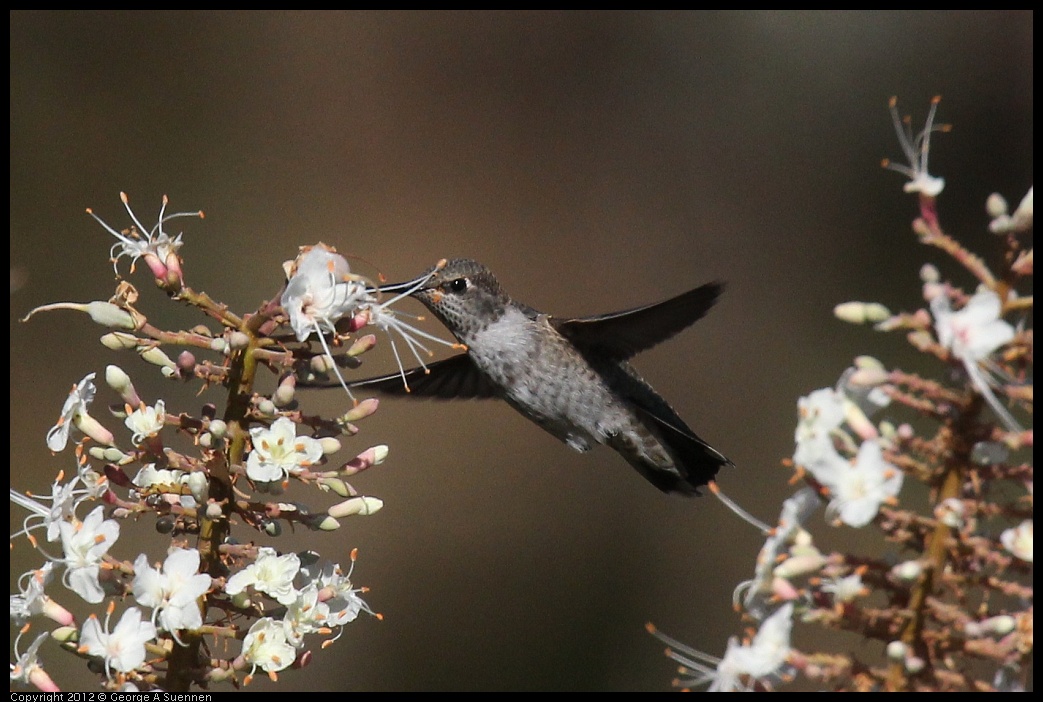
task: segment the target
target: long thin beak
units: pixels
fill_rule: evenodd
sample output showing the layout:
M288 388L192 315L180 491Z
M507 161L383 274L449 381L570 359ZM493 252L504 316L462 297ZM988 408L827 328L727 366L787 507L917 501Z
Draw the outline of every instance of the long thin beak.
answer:
M422 283L426 281L430 275L426 274L410 281L379 286L378 290L383 293L394 294L401 294L414 288L418 288Z

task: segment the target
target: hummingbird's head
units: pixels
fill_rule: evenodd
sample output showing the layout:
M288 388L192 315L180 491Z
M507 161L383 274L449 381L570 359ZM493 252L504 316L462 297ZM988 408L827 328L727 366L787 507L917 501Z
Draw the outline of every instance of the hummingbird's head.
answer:
M510 299L491 272L484 265L469 259L442 260L422 277L402 283L380 286L382 293L407 294L422 302L433 313L462 341L469 331L481 328L498 319L510 303Z

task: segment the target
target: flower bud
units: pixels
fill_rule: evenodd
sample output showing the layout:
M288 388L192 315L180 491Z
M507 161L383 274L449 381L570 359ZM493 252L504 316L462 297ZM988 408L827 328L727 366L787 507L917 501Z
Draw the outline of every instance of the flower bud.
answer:
M114 365L109 365L106 369L105 379L107 383L113 390L119 394L124 403L136 406L141 403L141 399L136 391L130 378L122 369Z
M272 396L272 401L276 407L285 407L289 405L294 401L296 378L293 374L287 374L280 382L276 390Z
M893 641L889 642L886 648L886 653L888 658L895 661L904 661L908 648L906 644L898 639Z
M373 514L380 510L383 506L383 502L377 498L362 496L351 498L329 508L327 512L331 517L340 518L356 515L368 516Z
M891 574L900 581L911 583L916 581L921 575L923 568L921 563L915 560L911 560L895 565L891 570Z
M328 356L324 354L314 356L310 359L309 364L310 370L318 374L326 374L332 371L334 367L334 361Z
M378 410L379 402L376 398L369 398L362 401L350 410L342 417L341 421L346 422L354 422L369 416Z
M340 528L340 523L336 519L331 516L327 516L315 527L319 530L326 531L333 531Z
M1005 198L1000 193L993 193L986 199L986 211L991 218L997 218L1008 213L1008 204Z
M138 327L132 314L114 304L107 302L94 301L88 304L86 310L92 320L101 325L121 329L133 330Z
M346 352L349 357L356 357L373 348L377 344L377 339L375 335L369 334L356 339Z
M322 477L318 479L317 483L321 490L333 492L343 498L348 498L353 494L348 485L343 481L337 478Z
M142 359L151 364L163 368L168 368L175 372L177 371L177 367L173 360L157 346L143 346L138 349L139 355Z
M124 465L135 460L134 456L126 454L117 448L110 446L93 446L88 449L88 454L95 459L119 465Z
M1015 231L1024 231L1030 228L1033 222L1033 192L1034 188L1030 188L1019 204L1012 217L1012 226Z
M248 334L235 330L227 333L227 340L230 348L234 350L239 350L247 347L250 340Z
M140 342L136 336L122 332L111 332L104 335L100 338L102 345L109 349L114 351L134 349L138 347Z
M209 482L205 473L201 471L194 471L186 476L185 482L190 491L192 496L198 503L203 504L207 503Z
M194 354L187 350L183 350L178 356L176 364L181 375L190 376L194 371L197 362Z
M816 551L816 552L797 556L793 556L784 561L772 571L773 575L780 578L789 579L802 576L809 575L818 571L826 564L826 558Z
M75 626L59 626L50 632L51 638L59 643L78 643L79 639L79 629Z
M963 518L965 510L964 504L961 500L954 498L947 498L937 505L934 510L934 516L943 524L953 529L960 529L963 525Z
M861 408L852 401L845 399L843 403L843 408L846 421L853 431L863 440L868 440L878 438L878 433L875 426L869 419ZM856 370L856 375L860 372Z
M366 450L341 467L340 471L343 475L348 476L356 474L373 466L382 463L387 457L389 450L386 445L377 445Z
M103 326L120 329L133 330L139 328L131 313L110 302L93 301L89 303L54 303L37 307L30 311L21 321L26 321L38 312L64 309L85 312L97 323Z
M108 446L114 445L114 438L112 433L91 416L83 411L73 416L73 425L84 434L101 444Z
M938 283L941 277L938 269L934 264L927 263L922 266L919 272L920 278L923 283Z
M331 455L339 451L342 446L340 441L333 437L323 437L318 440L322 449L323 455Z

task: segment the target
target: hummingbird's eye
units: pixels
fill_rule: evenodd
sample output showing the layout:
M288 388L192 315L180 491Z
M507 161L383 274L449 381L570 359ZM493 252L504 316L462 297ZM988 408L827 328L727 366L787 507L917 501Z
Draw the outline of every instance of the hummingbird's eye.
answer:
M449 290L455 293L461 293L466 291L469 286L469 282L467 278L458 278L449 282L448 285Z

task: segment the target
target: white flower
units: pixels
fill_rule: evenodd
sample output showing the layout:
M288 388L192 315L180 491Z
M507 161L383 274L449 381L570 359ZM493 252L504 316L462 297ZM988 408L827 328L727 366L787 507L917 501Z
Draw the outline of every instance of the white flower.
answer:
M103 509L100 505L81 522L63 522L59 525L64 557L60 560L67 566L62 582L88 602L94 604L101 602L104 596L104 592L98 580L100 565L105 555L118 538L120 530L119 524L113 520L103 520Z
M353 550L351 554L351 567L346 575L339 565L328 561L317 560L301 567L301 574L306 583L318 585L320 598L327 605L328 613L325 622L328 626L342 626L355 620L362 611L372 614L374 613L359 595L366 588L354 588L350 578L353 569L357 552Z
M931 300L931 307L935 320L935 326L940 344L951 351L954 356L962 361L978 362L985 359L1000 347L1010 342L1015 336L1014 328L1001 318L1002 302L994 291L983 288L970 298L961 310L952 313L949 298L945 295L939 295Z
M298 593L298 597L287 609L283 622L285 632L288 642L298 648L303 645L304 635L322 631L329 615L329 608L327 604L319 601L319 588L315 583L311 583Z
M284 479L287 475L298 473L300 469L314 464L323 457L321 442L310 437L296 435L296 426L293 421L285 417L280 417L269 428L255 427L250 429L253 448L247 459L247 474L252 480L260 482L275 482Z
M141 468L132 480L133 484L141 488L146 489L157 485L174 486L182 484L185 479L185 475L183 471L177 470L163 469L157 470L154 463L147 463Z
M82 627L80 638L80 651L103 659L106 667L106 673L111 677L112 670L122 673L133 671L142 665L146 658L145 643L156 638L156 628L150 621L142 621L141 612L135 606L125 611L112 633L108 631L111 614L106 617L105 627L101 625L96 616L92 614Z
M47 562L41 568L23 573L18 580L19 594L10 596L10 618L19 626L25 624L31 616L42 615L64 626L70 625L74 619L72 614L62 606L45 594L44 590L52 578L54 562Z
M844 395L833 388L822 388L811 393L806 397L801 397L798 401L799 420L795 435L796 448L793 458L795 464L804 467L814 474L814 466L822 457L823 453L832 450L832 432L842 425L845 418Z
M1010 528L1002 532L1000 539L1005 549L1018 558L1029 563L1033 563L1033 520L1029 519L1022 522L1018 527Z
M940 294L931 299L930 303L939 343L962 362L973 384L1010 431L1022 431L1021 427L1007 409L999 402L989 385L989 379L978 364L986 361L992 353L1012 340L1015 335L1014 328L1001 318L1002 302L994 291L983 288L970 298L961 310L953 313L948 295Z
M146 439L157 435L165 425L165 400L159 399L154 407L150 407L142 403L139 408L128 414L125 420L125 425L133 432L132 441L138 446Z
M783 554L788 546L800 533L804 533L802 526L817 509L821 502L813 488L804 487L784 502L777 526L771 533L759 553L756 561L754 578L739 584L733 593L733 603L737 604L741 596L744 607L752 616L763 617L765 604L770 600L774 579L774 570L779 561L779 556Z
M857 572L844 578L832 578L827 582L822 585L822 591L832 594L835 602L840 603L846 603L866 594L866 590L863 584L861 577Z
M225 590L228 595L235 595L242 592L249 586L274 598L282 605L291 605L299 594L293 586L293 580L300 568L300 559L296 554L276 555L274 548L260 547L255 562L228 578Z
M144 257L155 275L161 277L169 263L182 245L180 232L175 238L171 238L163 229L163 225L170 220L181 217L204 217L201 211L164 214L168 201L167 197L163 196L158 222L151 229L144 226L134 214L129 205L129 199L126 194L121 192L120 197L135 226L123 232L119 232L99 218L91 209L86 211L119 241L113 245L110 254L114 269L118 276L117 263L120 258L127 256L131 258L130 271L133 273L137 259Z
M354 315L359 303L370 298L367 288L352 275L346 259L322 243L309 247L304 247L293 265L293 270L280 302L290 319L290 323L299 341L303 342L314 332L321 337L324 332L336 333L335 325L342 317Z
M60 452L66 447L70 429L77 416L85 414L96 393L96 387L93 382L96 374L92 372L88 374L78 383L73 386L63 406L61 414L55 426L50 429L46 437L47 446L53 452Z
M265 617L254 623L245 637L243 643L242 658L253 667L251 672L258 667L271 675L290 666L296 658L296 652L293 646L288 643L283 625L269 617Z
M668 655L696 675L690 678L677 681L678 685L695 686L710 683L708 692L738 691L752 691L754 682L769 683L782 676L790 650L790 636L792 628L793 602L781 606L763 622L750 645L743 645L734 637L730 639L724 657L719 659L691 648L673 639L654 631L655 635L669 645Z
M31 512L23 522L23 530L11 535L11 539L20 534L29 534L33 529L45 527L47 532L47 541L52 542L59 538L59 526L66 520L74 516L74 509L77 503L73 482L62 484L56 481L52 487L52 496L36 499L51 500L50 508L45 506L39 502L10 488L10 501L27 509Z
M33 685L44 692L56 692L60 690L53 682L44 670L38 660L38 651L42 644L49 636L49 632L43 632L37 636L27 650L23 654L18 654L18 643L21 637L21 632L16 639L14 646L16 662L10 665L10 682L25 685ZM24 695L12 695L12 698L32 698Z
M211 579L209 575L199 573L200 555L196 549L174 549L168 554L161 571L150 566L146 555L140 554L135 562L135 577L131 587L138 604L153 608L153 622L158 618L160 629L173 632L183 629L194 630L202 626L202 617L197 601L210 587Z
M878 441L871 440L863 442L854 461L849 462L836 453L832 460L821 466L821 472L815 475L830 491L831 499L827 508L827 517L839 519L843 523L856 528L869 524L877 514L882 503L898 494L904 479L904 473L885 461Z
M924 130L913 136L909 116L902 120L897 110L897 99L892 96L889 106L894 126L902 149L910 165L896 164L885 159L883 166L907 176L910 180L903 188L906 193L918 192L925 196L936 197L944 189L944 179L932 176L928 172L928 163L930 136L933 131L948 131L949 125L934 125L934 119L940 97L933 97Z
M74 509L85 501L100 498L108 489L108 482L87 466L79 466L76 476L67 483L63 484L56 480L52 486L52 494L48 496L37 496L18 492L14 488L10 488L10 501L28 510L30 514L24 519L22 530L11 534L11 539L23 534L33 540L31 532L40 528L46 528L48 542L57 541L60 534L59 529L62 522L75 518ZM83 488L77 488L82 482ZM50 505L43 504L50 500Z

